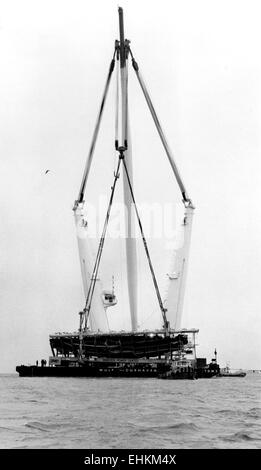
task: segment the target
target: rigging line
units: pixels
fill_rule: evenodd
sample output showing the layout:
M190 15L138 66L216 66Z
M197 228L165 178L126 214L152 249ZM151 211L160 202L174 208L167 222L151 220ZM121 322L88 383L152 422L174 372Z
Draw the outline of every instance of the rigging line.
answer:
M178 328L177 327L178 321L179 320L178 317L177 312L178 314L179 308L181 297L181 288L183 280L184 274L184 272L185 258L183 258L181 271L180 280L180 284L179 282L180 287L179 289L178 296L176 312L176 316L174 329Z
M85 309L84 309L87 313L85 323L86 327L90 310L96 283L100 261L105 240L106 233L108 225L110 214L112 204L115 191L116 183L119 177L119 173L121 161L121 157L119 157L118 162L117 169L114 175L114 180L113 184L110 198L106 215L102 234L100 240L97 254L92 274L91 281L86 300Z
M100 107L96 123L94 130L90 148L84 171L79 193L78 200L76 201L75 208L77 204L83 202L84 192L92 161L94 151L99 131L102 116L111 79L112 74L114 69L115 61L116 47L111 61L104 90Z
M134 206L142 238L149 265L154 285L158 300L164 323L164 327L167 327L168 324L166 316L166 309L164 308L159 289L155 274L151 260L147 244L143 230L136 203L133 191L128 172L127 167L125 161L125 159L123 159L123 163L126 174L129 187Z
M137 77L145 98L155 124L159 135L166 153L175 176L183 197L183 202L186 204L192 205L192 201L188 197L185 187L178 170L172 155L168 144L164 134L160 123L154 107L147 89L144 81L140 73L138 64L135 60L131 50L129 47L129 51L132 58L132 64Z
M105 221L102 235L100 241L96 259L91 279L91 283L89 289L84 310L88 313L87 314L85 320L85 327L87 327L87 323L91 307L94 291L98 275L98 271L100 263L102 251L103 249L105 238L107 228L109 219L110 211L112 203L113 196L115 188L115 184L113 188L112 186L112 192L107 212ZM116 185L117 176L117 173L116 173L114 181Z
M119 159L117 170L115 174L114 185L113 183L111 195L107 212L104 224L103 230L100 241L96 258L92 276L91 278L91 282L88 294L87 296L85 308L87 308L87 304L88 306L88 310L90 310L93 294L97 278L98 272L102 251L104 244L106 232L108 224L111 207L115 189L117 179L118 179L119 168L120 164L120 160ZM88 304L89 301L89 306Z

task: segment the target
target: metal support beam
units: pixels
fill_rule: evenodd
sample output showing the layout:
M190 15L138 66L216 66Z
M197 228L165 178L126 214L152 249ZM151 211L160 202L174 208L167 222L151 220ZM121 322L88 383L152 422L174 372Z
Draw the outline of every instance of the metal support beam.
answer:
M192 203L188 196L186 191L185 186L182 180L176 164L173 157L165 136L160 123L146 86L142 77L139 70L139 67L133 56L133 55L130 49L130 53L132 58L132 64L140 85L146 101L150 111L159 135L167 155L169 161L176 179L181 191L184 203L187 204L192 205Z

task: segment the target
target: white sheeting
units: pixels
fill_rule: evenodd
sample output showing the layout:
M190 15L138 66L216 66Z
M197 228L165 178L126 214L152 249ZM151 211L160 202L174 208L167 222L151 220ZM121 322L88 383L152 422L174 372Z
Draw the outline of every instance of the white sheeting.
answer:
M191 237L192 221L194 208L190 206L185 209L184 217L180 229L178 245L174 251L171 266L168 275L169 279L168 284L168 290L165 305L167 309L167 318L170 323L170 327L177 330L181 328L181 324L185 289L188 265L189 252Z
M90 282L95 260L92 252L91 241L88 234L88 226L87 221L83 214L83 204L80 204L74 212L75 221L76 227L80 261L83 284L85 299L87 298ZM102 300L102 287L100 279L97 279L93 296L89 318L90 325L90 329L94 331L109 332L109 327L106 312Z

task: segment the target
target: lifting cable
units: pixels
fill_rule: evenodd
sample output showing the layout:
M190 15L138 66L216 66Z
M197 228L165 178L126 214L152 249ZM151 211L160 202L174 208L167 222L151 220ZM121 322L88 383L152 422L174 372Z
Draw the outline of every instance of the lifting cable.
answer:
M119 173L121 161L121 155L118 160L117 170L114 173L114 180L113 185L111 189L111 194L106 215L103 229L99 244L98 250L91 278L91 282L89 288L86 300L84 311L86 313L85 320L85 328L87 327L87 323L89 315L95 287L98 274L99 267L106 234L107 229L111 210L113 199L115 191L116 183L119 177Z
M117 61L116 88L116 105L115 128L115 147L120 153L116 172L114 172L114 181L111 190L111 194L97 253L84 309L85 317L85 328L86 330L92 302L100 264L101 257L104 245L112 205L117 181L119 177L120 164L122 159L126 175L130 192L139 226L143 243L149 266L160 309L163 317L164 327L167 331L169 324L166 315L166 310L164 307L152 263L137 206L126 163L124 157L124 151L127 150L127 132L128 118L127 111L128 107L127 94L126 95L126 113L124 125L125 136L124 147L118 147L119 137L118 133L119 121L119 48L116 40L114 55L110 67L99 113L96 124L87 162L82 181L78 202L82 202L87 178L89 173L90 167L99 129L104 106L108 90L111 77L115 63L115 54ZM181 189L184 201L188 201L185 189L179 175L178 171L172 158L169 154L169 150L163 133L160 126L157 116L144 83L140 76L138 66L129 47L129 49L132 59L132 64L137 76L146 100L157 128L179 185ZM128 75L125 75L126 87L128 80Z
M131 195L135 210L135 211L139 226L143 242L145 251L148 261L152 277L153 282L158 300L161 312L163 317L164 325L167 329L168 322L166 316L166 310L164 307L161 296L156 278L151 259L148 248L147 242L144 234L142 225L138 210L135 199L133 190L129 176L127 166L123 157L123 163Z
M128 170L124 158L124 147L119 147L120 154L117 169L114 175L114 180L108 207L106 215L102 234L100 240L97 254L91 278L91 282L87 296L84 311L86 313L85 322L85 328L87 327L87 323L90 312L94 291L98 274L99 267L107 229L112 205L117 179L118 181L121 161L122 159L132 199L142 238L151 273L154 286L163 318L165 328L169 327L168 326L168 322L166 316L166 310L164 307L158 285L152 263L148 248L147 242L144 234L142 225L135 199L133 190L129 176Z

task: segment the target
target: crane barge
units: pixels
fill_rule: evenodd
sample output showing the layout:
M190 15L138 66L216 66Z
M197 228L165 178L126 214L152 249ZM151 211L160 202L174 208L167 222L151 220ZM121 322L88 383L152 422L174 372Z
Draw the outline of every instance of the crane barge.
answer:
M119 38L115 42L112 59L110 63L103 94L77 199L74 203L73 210L77 234L80 263L84 293L84 305L79 315L79 330L72 333L56 333L49 336L52 355L47 366L17 366L16 371L22 376L95 376L162 377L171 374L172 378L194 378L197 366L195 334L199 333L197 329L181 329L181 320L185 290L194 206L188 194L161 126L149 93L141 74L140 68L132 52L129 40L125 39L124 29L123 10L119 6ZM171 271L168 277L168 286L166 298L162 298L144 231L133 188L132 150L129 126L128 65L130 60L134 71L168 159L172 171L180 190L184 208L184 215L180 229L183 239L183 245L173 251ZM100 263L102 255L115 192L120 176L122 176L124 202L127 209L134 208L157 300L159 313L162 319L162 328L155 330L138 330L138 305L137 296L138 276L136 239L130 236L132 228L129 223L125 244L128 299L131 324L131 331L111 331L107 313L118 303L115 290L104 290L99 273ZM89 221L84 210L87 184L111 79L116 69L116 78L115 150L117 154L117 165L114 169L109 202L96 256L92 256L89 233Z

